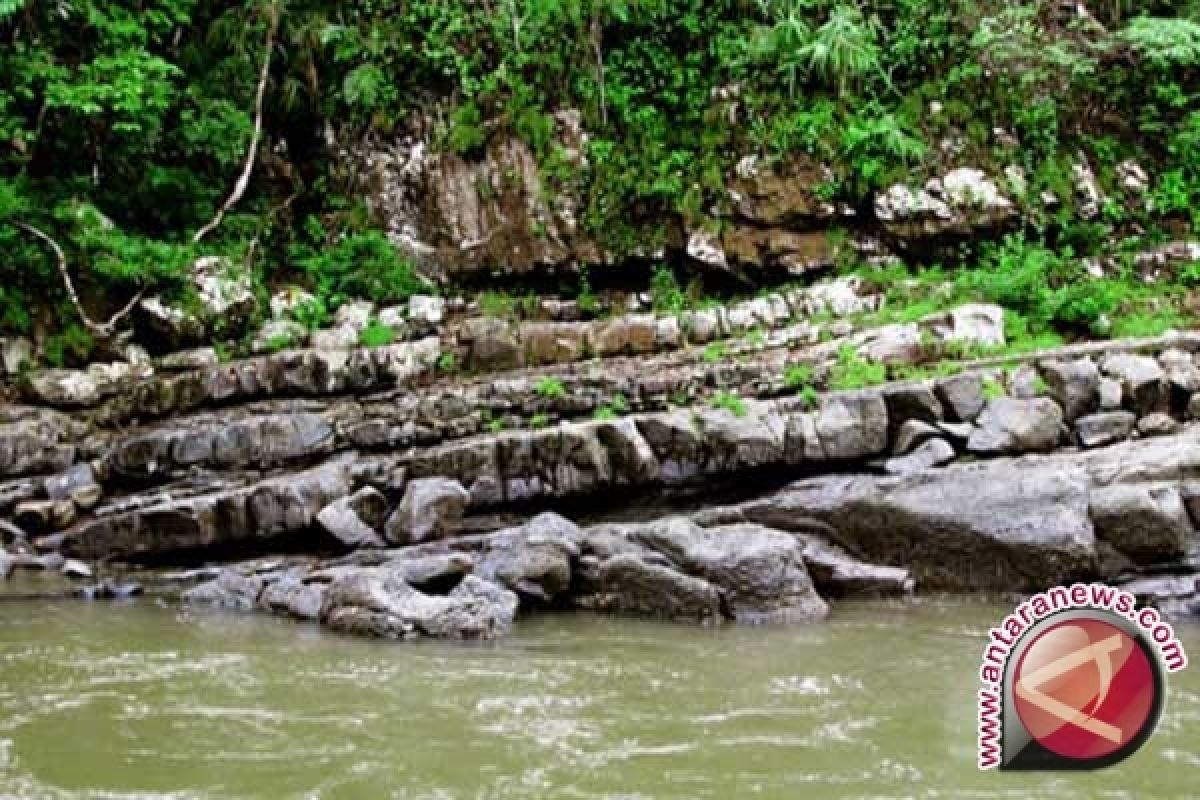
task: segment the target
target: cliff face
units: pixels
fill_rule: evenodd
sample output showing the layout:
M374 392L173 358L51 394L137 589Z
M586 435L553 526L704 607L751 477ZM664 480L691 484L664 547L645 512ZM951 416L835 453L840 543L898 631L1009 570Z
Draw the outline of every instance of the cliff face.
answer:
M396 244L433 271L446 277L495 272L520 275L600 261L601 253L580 228L580 199L571 185L548 185L529 146L514 134L491 135L481 155L465 157L437 148L430 135L417 133L388 140L373 138L341 147L343 160L353 192L364 195L372 212ZM555 114L555 146L568 168L578 173L586 168L586 137L579 113L568 111ZM433 121L425 118L412 126L415 131L432 131Z

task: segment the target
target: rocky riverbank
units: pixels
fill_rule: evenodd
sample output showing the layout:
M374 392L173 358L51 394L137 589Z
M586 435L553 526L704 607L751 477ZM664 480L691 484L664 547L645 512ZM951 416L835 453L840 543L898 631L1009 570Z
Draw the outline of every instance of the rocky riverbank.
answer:
M1089 344L992 361L954 360L956 354L1005 342L1003 311L973 304L906 323L872 323L880 302L853 279L837 279L700 311L665 314L639 309L581 320L568 301L545 299L536 319L498 317L462 300L420 297L399 310L348 305L335 326L297 347L231 362L199 349L70 370L33 371L14 386L22 400L0 410L0 575L15 569L65 569L82 582L110 563L227 566L189 571L185 602L282 613L344 631L390 637L500 635L524 612L578 608L700 622L792 622L819 619L845 595L939 590L1024 592L1079 578L1130 582L1141 596L1179 614L1195 610L1200 509L1200 334ZM913 379L843 390L849 369L906 371ZM392 320L398 340L375 348L356 346L371 318ZM109 586L100 596L129 593L129 586Z

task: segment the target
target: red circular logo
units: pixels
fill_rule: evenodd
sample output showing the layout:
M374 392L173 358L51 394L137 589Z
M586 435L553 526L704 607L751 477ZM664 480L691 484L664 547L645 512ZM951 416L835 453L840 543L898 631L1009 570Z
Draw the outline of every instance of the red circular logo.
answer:
M1113 624L1090 618L1073 618L1044 629L1026 648L1012 676L1014 704L1020 719L1028 734L1046 749L1066 759L1082 761L1100 759L1131 746L1136 747L1146 729L1156 723L1160 688L1152 660L1139 640Z

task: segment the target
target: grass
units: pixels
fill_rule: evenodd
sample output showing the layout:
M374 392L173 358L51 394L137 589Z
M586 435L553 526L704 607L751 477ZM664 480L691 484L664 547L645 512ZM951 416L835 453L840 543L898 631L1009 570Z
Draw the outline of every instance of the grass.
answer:
M566 396L566 388L562 381L558 378L546 376L539 379L535 385L534 390L540 397L548 399L557 399Z
M359 334L359 344L364 347L369 348L383 347L391 344L395 341L396 335L392 328L381 323L377 320L372 320Z
M786 367L783 374L784 385L791 390L799 390L813 383L814 374L811 366L806 364L791 364Z
M725 410L740 418L746 416L748 409L745 401L738 395L730 391L722 390L713 396L710 401L710 405L714 408Z
M839 351L837 361L831 370L829 382L831 388L838 390L852 390L880 384L887 381L887 369L885 365L872 362L858 354L853 346L845 345Z

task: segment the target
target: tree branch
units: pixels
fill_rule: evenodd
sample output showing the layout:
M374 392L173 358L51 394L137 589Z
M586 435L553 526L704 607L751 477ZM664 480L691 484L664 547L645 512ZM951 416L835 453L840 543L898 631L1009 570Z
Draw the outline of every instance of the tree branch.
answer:
M243 170L230 194L210 222L196 232L192 240L196 244L220 225L226 212L239 202L248 187L249 181L252 174L263 127L263 109L265 93L269 77L272 53L278 31L280 14L277 3L270 6L270 20L265 45L265 50L256 92L254 129Z
M58 243L49 235L30 224L20 221L11 221L16 227L39 239L46 244L55 256L57 267L69 297L82 322L89 331L103 338L111 337L118 323L129 314L145 292L145 287L141 288L128 303L105 323L99 323L91 319L83 307L67 268L66 256Z

